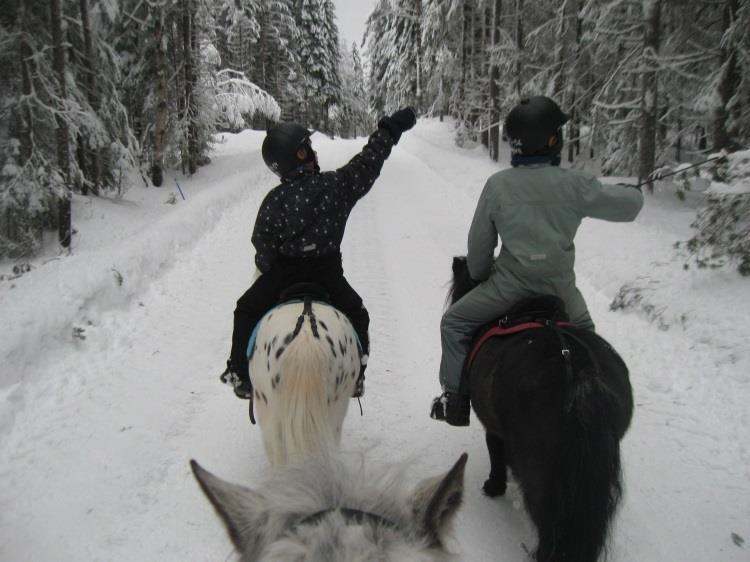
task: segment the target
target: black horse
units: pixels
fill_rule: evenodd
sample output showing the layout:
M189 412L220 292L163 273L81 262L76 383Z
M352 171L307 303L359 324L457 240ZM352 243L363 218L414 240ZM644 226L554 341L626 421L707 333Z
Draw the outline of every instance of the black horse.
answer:
M593 332L549 323L545 326L487 340L475 356L465 374L474 411L485 428L491 466L489 478L484 485L484 492L491 497L504 494L506 489L506 466L510 467L521 488L527 510L537 529L539 542L534 555L538 562L596 562L604 549L610 524L621 496L620 441L629 426L633 408L632 392L626 364L605 340ZM451 298L454 303L475 286L469 276L465 258L454 258Z

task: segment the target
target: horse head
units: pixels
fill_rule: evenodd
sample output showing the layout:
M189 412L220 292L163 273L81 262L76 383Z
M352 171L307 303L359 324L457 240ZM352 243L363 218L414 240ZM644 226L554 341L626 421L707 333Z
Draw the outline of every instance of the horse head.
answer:
M230 539L245 561L266 560L384 562L406 560L429 562L452 559L444 544L453 519L462 502L464 473L467 455L463 454L449 471L442 476L424 479L412 490L403 488L403 471L389 471L363 474L363 468L351 470L339 459L281 467L257 491L225 482L191 461L191 467L203 491L226 526Z

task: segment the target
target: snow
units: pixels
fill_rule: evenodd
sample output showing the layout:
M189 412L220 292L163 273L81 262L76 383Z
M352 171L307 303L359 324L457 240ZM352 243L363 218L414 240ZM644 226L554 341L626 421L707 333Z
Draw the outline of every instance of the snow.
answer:
M726 195L745 194L750 193L750 149L732 153L727 155L726 176L730 183L718 182L713 182L709 188L709 192L717 195Z
M228 352L233 307L254 273L250 232L259 203L276 178L264 167L259 151L263 134L247 131L219 142L212 164L190 178L177 177L186 201L172 188L133 187L120 199L75 199L76 235L73 256L35 262L31 271L15 279L0 281L0 405L0 559L9 561L106 560L231 560L230 542L190 473L188 460L193 457L223 478L252 486L267 468L258 429L248 423L246 405L217 381ZM684 270L672 243L689 238L695 208L658 189L633 225L585 220L577 239L578 281L600 332L615 345L630 366L637 408L632 426L623 443L625 498L613 531L610 561L747 561L750 557L741 540L750 537L750 442L747 400L750 395L749 301L747 280L728 270ZM426 119L402 137L372 191L353 211L343 248L347 277L361 293L370 311L372 348L363 418L353 406L345 423L343 447L377 461L407 462L415 479L447 470L463 451L469 451L465 497L452 546L463 560L522 561L535 538L516 487L504 499L488 500L478 490L489 470L482 431L476 418L468 430L437 423L427 417L430 398L438 392L439 324L453 255L465 253L466 236L476 200L487 176L498 169L481 147L470 150L455 148L451 124ZM323 170L341 165L362 147L363 140L343 141L313 136ZM612 311L608 307L623 286L637 288L642 299L628 310ZM83 328L85 340L73 336L74 328Z

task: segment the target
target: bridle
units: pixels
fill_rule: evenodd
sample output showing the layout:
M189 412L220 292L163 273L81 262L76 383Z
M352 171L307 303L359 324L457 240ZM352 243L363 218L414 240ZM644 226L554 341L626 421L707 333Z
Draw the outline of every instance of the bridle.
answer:
M398 530L398 525L394 521L377 514L371 512L343 507L336 507L322 510L304 517L293 525L294 528L303 525L315 524L320 521L330 514L339 512L347 523L354 522L360 524L367 522L389 527Z

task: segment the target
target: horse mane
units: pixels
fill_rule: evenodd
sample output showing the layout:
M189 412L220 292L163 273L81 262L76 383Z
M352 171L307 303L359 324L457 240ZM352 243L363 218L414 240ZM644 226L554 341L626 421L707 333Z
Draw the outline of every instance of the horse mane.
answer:
M339 453L297 464L273 467L262 483L263 496L274 499L269 505L277 515L290 514L310 514L332 507L344 507L375 513L387 519L398 521L406 519L409 514L405 512L407 500L411 491L407 484L408 464L369 466L365 461L364 455Z
M478 283L472 279L470 275L466 256L454 256L452 267L453 276L447 296L446 301L449 305L456 302L471 290L476 287Z

